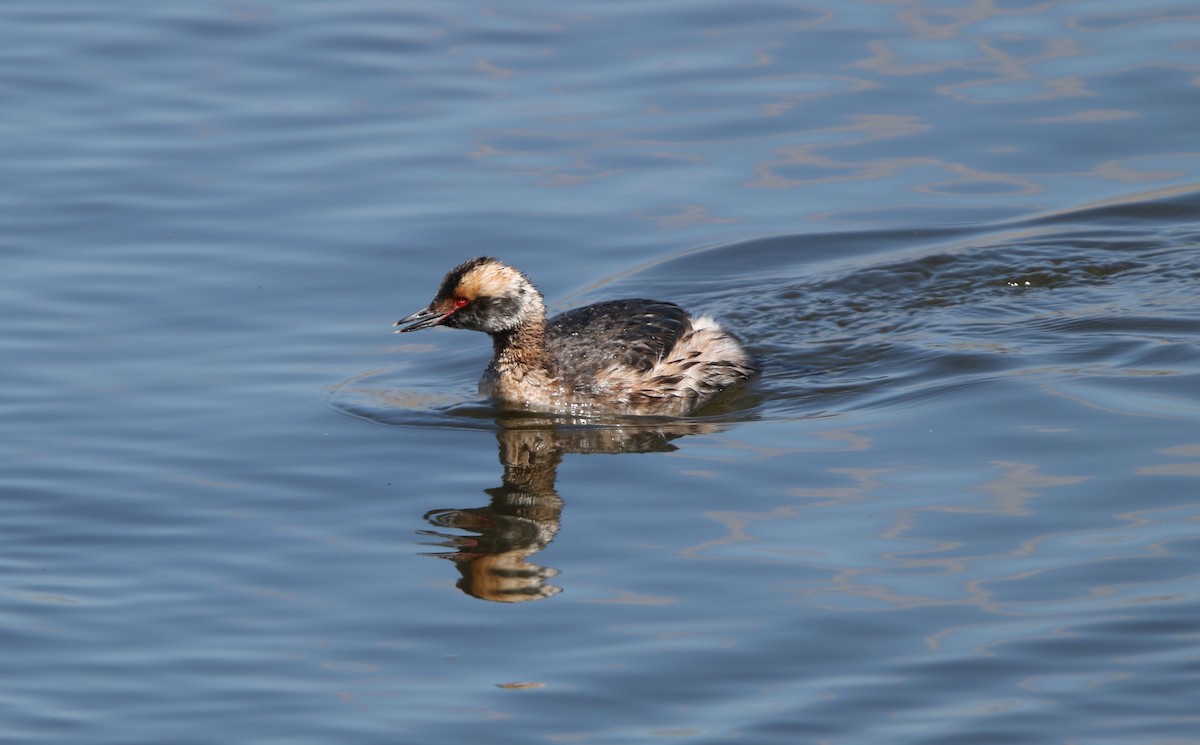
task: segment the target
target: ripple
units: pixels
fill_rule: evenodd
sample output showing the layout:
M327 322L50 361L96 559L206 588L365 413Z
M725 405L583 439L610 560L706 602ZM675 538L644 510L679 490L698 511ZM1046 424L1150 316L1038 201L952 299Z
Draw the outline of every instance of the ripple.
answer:
M555 308L619 296L653 296L674 298L694 311L717 314L764 361L764 376L745 395L732 397L703 412L710 420L728 423L746 419L791 419L823 412L909 404L996 380L1030 375L1072 377L1082 370L1103 377L1118 369L1130 376L1187 374L1195 368L1200 316L1192 299L1200 268L1200 254L1184 226L1147 218L1200 216L1200 197L1195 191L1131 200L978 228L780 236L712 247L653 262L592 285ZM448 353L433 346L410 350L403 371L361 374L330 388L330 406L352 416L382 424L485 428L503 413L472 396L474 369L482 369L484 351L464 346ZM1161 411L1164 404L1138 404L1135 396L1126 409ZM1128 394L1110 390L1101 400ZM457 371L447 386L446 370Z

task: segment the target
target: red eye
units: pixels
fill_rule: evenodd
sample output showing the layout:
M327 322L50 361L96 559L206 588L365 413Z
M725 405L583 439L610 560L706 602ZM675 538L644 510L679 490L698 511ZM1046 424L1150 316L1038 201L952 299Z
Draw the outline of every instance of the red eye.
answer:
M465 306L469 303L469 299L462 297L455 297L454 302L455 308L461 308Z

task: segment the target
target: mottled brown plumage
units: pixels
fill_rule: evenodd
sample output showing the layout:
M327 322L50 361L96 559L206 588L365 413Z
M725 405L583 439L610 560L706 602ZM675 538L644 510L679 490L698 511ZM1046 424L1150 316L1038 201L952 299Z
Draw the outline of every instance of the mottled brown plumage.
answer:
M543 296L523 273L489 257L474 258L454 268L445 276L431 305L397 322L399 333L440 325L484 331L493 337L494 355L480 382L480 391L511 407L565 413L598 412L631 414L681 415L697 409L721 391L758 373L757 365L737 341L708 316L692 317L674 303L640 299L606 301L569 311L547 320Z

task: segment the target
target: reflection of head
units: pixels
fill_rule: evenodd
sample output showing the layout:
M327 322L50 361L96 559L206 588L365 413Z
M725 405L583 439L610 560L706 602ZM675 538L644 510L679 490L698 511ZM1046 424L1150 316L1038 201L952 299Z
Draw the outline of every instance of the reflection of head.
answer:
M556 595L561 589L545 583L558 572L532 563L525 559L546 546L558 531L562 502L554 489L556 470L563 452L553 444L552 430L502 430L498 433L500 444L500 459L504 469L502 486L486 490L492 500L486 507L463 509L438 509L425 514L426 519L437 527L458 529L476 534L472 536L425 532L443 539L439 544L455 550L435 555L455 562L462 576L457 586L466 593L478 598L500 602L522 602Z
M492 500L486 507L458 509L435 509L424 516L436 528L461 530L473 535L464 535L433 531L420 531L440 540L435 544L452 550L431 555L453 561L463 576L456 585L469 595L487 600L512 603L536 600L556 595L561 589L545 582L559 571L531 563L528 558L548 545L558 531L563 502L555 490L556 471L564 453L596 453L661 452L676 449L670 441L686 434L721 431L721 425L709 423L628 423L599 426L593 423L525 417L501 420L498 436L500 461L504 468L501 486L485 490Z
M524 553L514 552L481 555L469 562L458 562L458 567L463 576L455 585L469 595L485 600L510 603L538 600L558 594L562 588L545 583L547 579L558 574L557 570L526 562Z

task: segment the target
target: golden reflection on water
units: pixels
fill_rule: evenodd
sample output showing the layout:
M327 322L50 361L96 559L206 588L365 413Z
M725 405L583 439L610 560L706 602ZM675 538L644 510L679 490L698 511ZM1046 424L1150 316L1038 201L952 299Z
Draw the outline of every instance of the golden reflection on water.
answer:
M965 506L961 504L940 506L930 508L953 512L989 513L1013 516L1021 516L1031 514L1028 503L1047 489L1081 483L1087 480L1087 476L1055 476L1042 473L1037 464L998 461L992 464L1004 470L1000 476L973 489L989 495L993 501L989 506Z
M424 517L436 528L420 533L435 540L432 544L449 550L428 555L452 561L461 575L456 587L469 595L484 600L509 603L526 602L555 596L562 589L548 582L560 572L534 563L530 558L548 546L558 532L564 503L556 489L557 470L565 454L634 453L674 451L671 441L689 434L715 433L724 428L719 424L698 422L674 422L657 425L597 425L590 422L567 423L560 419L525 416L511 419L500 418L497 435L500 463L503 469L501 486L484 490L491 500L484 506L468 508L440 508L428 511ZM620 595L601 602L648 604L668 603L671 599L629 595ZM467 533L448 533L449 528Z
M500 10L477 22L480 28L520 29L538 42L504 51L471 41L472 23L458 23L444 42L497 102L515 98L525 103L476 132L465 154L475 168L556 189L581 187L601 181L628 182L632 193L663 196L629 212L661 229L685 230L752 220L756 202L735 197L710 204L686 188L693 173L707 195L728 194L739 188L791 190L815 197L814 186L843 185L846 205L854 201L856 183L871 182L875 196L914 194L936 197L941 210L952 208L945 199L1003 198L1038 208L1028 198L1087 181L1158 184L1196 176L1195 163L1178 168L1153 167L1153 159L1175 162L1195 158L1198 151L1155 145L1135 136L1126 121L1150 115L1121 79L1151 74L1167 88L1195 88L1199 67L1185 42L1164 45L1160 55L1144 47L1135 63L1109 51L1130 29L1194 22L1191 10L1156 7L1115 13L1046 2L1015 6L996 0L951 4L891 0L849 4L854 10L797 6L778 10L769 25L730 17L727 23L709 22L661 47L632 42L606 53L606 82L565 83L550 91L535 86L547 63L570 57L564 46L601 34L598 17L555 11L533 15ZM1057 137L1045 128L1073 128L1095 147L1066 155L1068 149L1034 150ZM851 16L855 32L831 56L802 50L834 48L824 39L844 32ZM828 221L842 210L821 203L809 215ZM869 208L878 214L905 204L894 196ZM612 98L598 113L596 97ZM704 182L719 169L722 182Z

